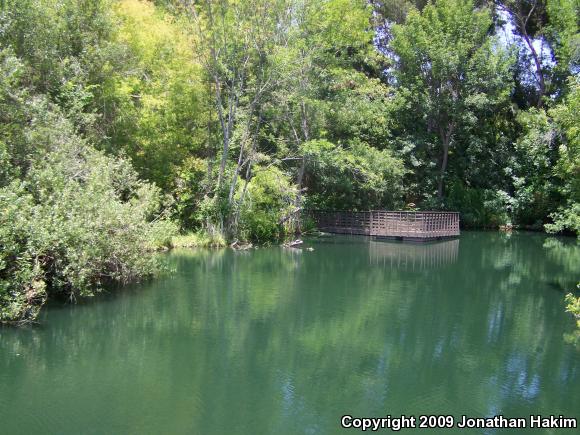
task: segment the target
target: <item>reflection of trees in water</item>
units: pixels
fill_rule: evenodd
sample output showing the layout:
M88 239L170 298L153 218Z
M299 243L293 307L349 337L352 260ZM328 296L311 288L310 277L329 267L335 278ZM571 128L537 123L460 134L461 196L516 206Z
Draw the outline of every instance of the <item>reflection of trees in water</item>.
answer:
M399 269L424 270L425 268L438 267L444 265L453 263L457 261L459 246L459 239L427 243L417 243L395 242L375 240L370 240L369 245L369 257L371 265L381 265Z
M545 240L543 245L548 257L551 261L560 265L568 273L566 277L563 281L554 281L554 283L561 287L560 289L567 292L572 290L574 287L574 283L570 283L570 276L576 275L576 281L580 281L580 243L567 239L551 237Z
M394 267L393 262L381 262L367 238L334 238L316 244L314 253L266 247L246 254L228 250L175 252L167 258L178 269L176 276L144 285L138 292L125 291L95 304L54 310L43 327L26 331L0 330L0 373L10 373L10 377L0 377L0 389L14 392L13 400L26 397L32 410L42 408L41 399L24 392L59 387L64 398L73 379L105 398L107 388L113 391L107 408L112 422L134 417L156 429L158 412L147 412L163 404L171 404L171 421L163 422L165 431L194 429L200 433L220 432L231 421L230 433L241 433L256 424L255 433L333 432L341 412L366 415L428 412L519 415L532 412L573 414L580 406L580 368L577 350L562 343L562 331L574 325L564 314L560 295L549 284L574 279L564 263L569 254L558 256L543 247L545 238L539 236L466 233L460 241L461 249L445 245L453 260L438 267ZM426 266L429 256L401 248L399 254Z

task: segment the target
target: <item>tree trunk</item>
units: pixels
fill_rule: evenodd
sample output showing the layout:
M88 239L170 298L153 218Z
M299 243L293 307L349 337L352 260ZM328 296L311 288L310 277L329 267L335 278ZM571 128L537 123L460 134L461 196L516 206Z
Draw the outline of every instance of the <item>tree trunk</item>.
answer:
M228 200L228 204L231 205L234 197L235 189L237 183L237 179L244 161L243 158L244 157L245 143L246 142L250 127L251 113L248 121L240 142L240 150L236 167L234 171L230 185Z
M302 189L304 180L306 161L306 156L302 154L300 166L298 173L297 179L298 191L296 197L295 206L297 210L302 209ZM309 139L309 131L307 115L306 105L303 99L301 105L301 123L302 131L304 142L307 142ZM294 223L295 228L300 232L300 219L298 218Z
M537 103L537 107L540 108L543 103L542 99L546 91L545 86L545 81L540 58L527 31L527 25L533 13L537 6L538 2L537 0L533 1L527 15L518 3L519 0L514 2L496 1L497 6L512 16L521 35L529 49L533 58L536 70L535 74L539 85L539 97Z
M528 34L524 30L523 35L524 39L530 50L536 67L536 76L538 81L539 87L539 95L537 103L537 107L541 109L543 102L542 100L545 93L545 82L541 64L541 60L533 44L533 41L529 38Z
M440 135L442 143L443 149L438 186L438 196L439 200L443 200L444 188L444 181L446 169L447 168L449 148L454 128L454 124L449 124L446 131L440 128Z
M229 150L230 138L233 127L236 112L238 103L238 96L236 92L235 96L230 95L228 99L228 108L227 121L223 120L223 113L220 117L223 122L221 122L223 134L222 156L218 175L217 186L217 191L220 191L223 178ZM220 99L219 105L221 109L221 97Z
M301 123L304 142L307 142L309 139L309 132L306 107L304 100L301 103ZM298 203L302 202L301 201L301 193L305 170L305 166L306 160L305 156L302 156L301 164L298 175L297 180L299 190L298 197Z

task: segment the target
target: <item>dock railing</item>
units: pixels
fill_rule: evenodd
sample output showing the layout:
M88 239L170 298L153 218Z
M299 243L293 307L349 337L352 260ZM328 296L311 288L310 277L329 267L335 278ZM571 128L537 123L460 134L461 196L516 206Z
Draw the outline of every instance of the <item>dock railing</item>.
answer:
M343 211L317 211L309 211L310 218L311 216L320 230L335 233L368 235L372 236L415 239L421 239L425 240L459 236L460 232L459 223L459 213L455 212L425 211L390 211L378 210L353 212Z

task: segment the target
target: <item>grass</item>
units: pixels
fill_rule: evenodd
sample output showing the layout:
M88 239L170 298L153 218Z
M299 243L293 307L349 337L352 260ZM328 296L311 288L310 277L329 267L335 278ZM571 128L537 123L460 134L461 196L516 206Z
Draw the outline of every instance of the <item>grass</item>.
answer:
M192 232L175 236L171 240L171 248L184 248L205 247L214 248L225 247L227 244L224 236L218 232L214 232L210 233L206 231L201 230L196 232Z

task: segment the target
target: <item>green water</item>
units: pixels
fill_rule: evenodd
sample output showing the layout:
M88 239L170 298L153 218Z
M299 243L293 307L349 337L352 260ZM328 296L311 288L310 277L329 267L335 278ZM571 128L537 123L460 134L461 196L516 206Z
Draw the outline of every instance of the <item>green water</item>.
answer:
M0 434L321 434L350 433L340 428L340 415L368 416L438 414L523 417L532 414L561 414L580 419L580 348L566 342L565 335L574 332L574 320L564 312L563 294L580 278L580 250L573 240L554 241L532 234L473 233L466 233L458 240L430 245L375 242L363 237L338 236L309 240L314 252L271 247L248 252L198 250L175 252L163 256L176 274L144 284L132 286L75 306L56 304L43 312L40 326L23 329L0 329ZM485 433L481 430L455 430L451 433ZM402 433L426 433L413 429Z

